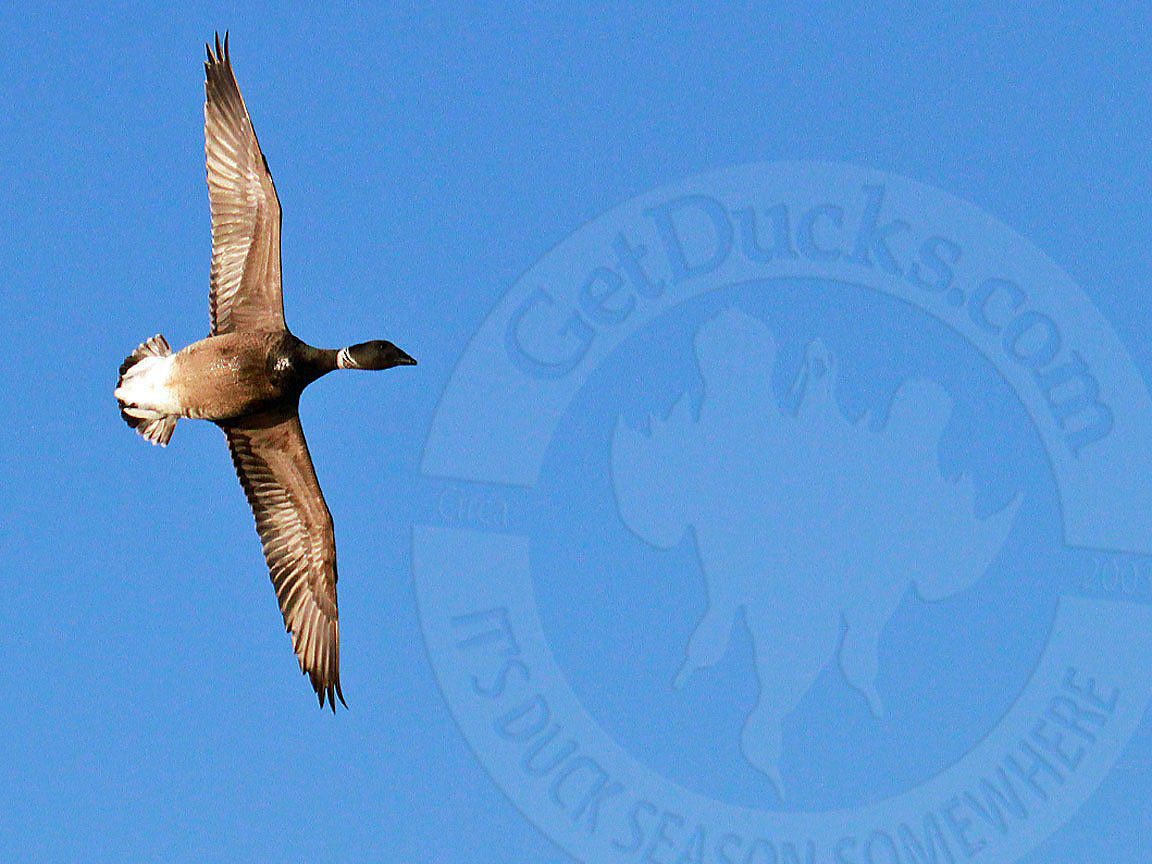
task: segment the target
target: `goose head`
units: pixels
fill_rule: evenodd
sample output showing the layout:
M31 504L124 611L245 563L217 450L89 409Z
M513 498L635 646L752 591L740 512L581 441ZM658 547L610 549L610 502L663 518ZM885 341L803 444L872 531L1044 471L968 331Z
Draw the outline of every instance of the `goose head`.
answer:
M342 369L383 370L405 365L416 365L417 361L401 349L389 341L383 340L374 340L339 349L337 360L337 367Z

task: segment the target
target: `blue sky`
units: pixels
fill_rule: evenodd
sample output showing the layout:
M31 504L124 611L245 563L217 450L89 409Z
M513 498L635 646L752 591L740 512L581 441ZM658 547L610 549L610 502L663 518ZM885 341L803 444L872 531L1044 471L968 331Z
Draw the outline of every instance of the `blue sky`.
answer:
M0 272L4 273L0 529L5 555L0 657L7 674L0 716L0 856L7 860L310 860L563 862L570 854L503 795L457 728L425 647L412 566L413 524L429 520L441 488L421 473L422 454L438 401L471 337L520 276L573 232L624 201L716 168L765 161L836 161L912 179L964 200L1013 229L1059 265L1094 303L1145 380L1152 380L1149 234L1152 49L1147 11L1101 12L1089 5L1042 13L877 4L866 11L785 3L733 9L628 4L435 8L385 4L324 14L275 6L184 3L167 8L5 9L0 140ZM182 421L168 450L148 447L121 422L110 394L121 358L155 331L179 347L206 335L209 222L203 160L203 44L215 29L230 29L234 65L283 201L285 297L289 325L305 340L324 347L388 337L419 359L420 366L377 376L334 375L308 390L301 414L340 540L344 691L352 710L321 714L290 656L249 516L220 433L207 424ZM579 607L579 544L561 529L538 540L541 608L558 659L616 739L675 775L676 748L645 750L646 714L593 687L586 663L612 663L609 609ZM1152 726L1144 719L1116 766L1082 808L1024 859L1029 864L1150 859ZM547 486L590 520L603 517L604 483L564 481L567 466ZM712 795L761 804L751 773L726 790L723 777L702 781ZM572 416L599 420L612 395L592 388ZM678 378L677 361L653 349L651 377ZM659 627L659 596L642 595L646 615ZM560 632L575 607L593 624ZM700 690L676 710L706 711Z

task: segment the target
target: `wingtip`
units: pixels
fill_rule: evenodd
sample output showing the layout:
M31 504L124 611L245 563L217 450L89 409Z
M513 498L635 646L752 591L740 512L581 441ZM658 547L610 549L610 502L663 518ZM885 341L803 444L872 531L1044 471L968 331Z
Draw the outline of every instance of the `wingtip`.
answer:
M348 705L342 693L339 682L325 686L321 685L316 688L316 692L320 708L329 707L334 715L336 712L336 707L337 699L344 708L348 710Z

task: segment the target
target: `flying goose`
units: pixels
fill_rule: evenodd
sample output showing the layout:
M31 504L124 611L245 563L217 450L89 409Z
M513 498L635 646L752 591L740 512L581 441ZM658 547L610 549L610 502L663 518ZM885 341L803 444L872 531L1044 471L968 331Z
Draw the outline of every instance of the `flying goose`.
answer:
M381 370L417 362L389 341L371 341L336 350L313 348L292 335L285 322L281 278L281 207L267 163L263 155L233 71L226 33L223 46L217 33L214 48L207 45L205 121L207 175L212 221L212 258L210 274L210 335L174 354L162 334L146 340L122 362L115 394L124 420L152 444L167 445L180 417L210 420L224 430L238 477L253 511L270 575L302 672L308 675L321 707L345 701L340 686L336 551L332 519L314 470L298 414L299 397L307 385L334 369Z

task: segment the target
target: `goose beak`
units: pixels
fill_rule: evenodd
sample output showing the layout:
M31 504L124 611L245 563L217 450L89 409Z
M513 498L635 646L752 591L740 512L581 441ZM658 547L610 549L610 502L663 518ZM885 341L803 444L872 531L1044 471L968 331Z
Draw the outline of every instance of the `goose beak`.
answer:
M401 349L397 348L398 356L396 362L397 365L417 365L417 361Z

